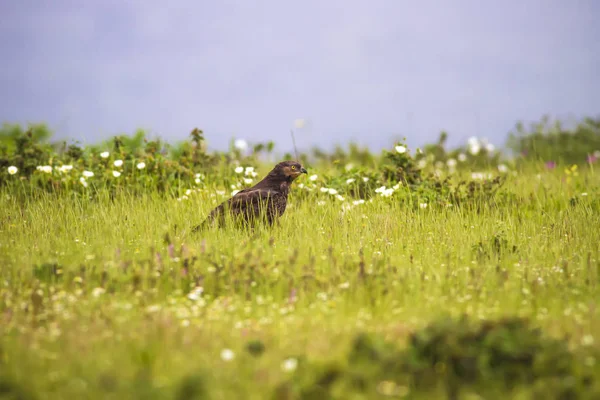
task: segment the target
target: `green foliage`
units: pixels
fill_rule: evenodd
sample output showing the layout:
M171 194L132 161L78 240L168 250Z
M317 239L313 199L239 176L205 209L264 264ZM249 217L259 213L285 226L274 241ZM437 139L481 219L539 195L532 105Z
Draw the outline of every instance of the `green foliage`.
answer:
M600 230L600 178L593 164L546 167L541 159L508 160L482 139L470 139L466 146L447 150L445 133L437 143L413 150L401 141L377 154L352 144L326 152L299 155L310 173L293 183L288 207L279 224L250 231L228 227L197 233L190 232L218 203L262 178L278 158L274 144L235 142L227 152L208 152L202 131L194 129L186 142L172 145L138 131L133 137L119 136L97 145L53 143L49 135L12 127L1 153L0 184L0 398L127 398L302 399L591 398L598 397L599 362Z
M571 129L566 129L560 121L551 122L549 117L544 117L540 122L532 124L530 130L526 130L523 123L516 124L516 132L511 133L508 142L509 148L526 160L530 159L559 162L569 165L573 164L580 165L596 163L600 157L600 119L586 118Z

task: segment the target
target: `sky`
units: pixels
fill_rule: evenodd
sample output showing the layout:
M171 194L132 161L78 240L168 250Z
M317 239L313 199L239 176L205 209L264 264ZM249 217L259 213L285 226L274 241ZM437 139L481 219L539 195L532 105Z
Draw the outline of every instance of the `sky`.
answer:
M600 2L592 0L465 0L275 1L223 0L215 1L175 0L171 2L148 0L0 0L0 122L20 123L45 122L56 132L54 136L89 143L141 128L168 141L185 140L194 126L204 130L210 147L224 149L234 137L254 142L275 141L279 150L286 151L292 146L289 133L295 119L306 119L306 127L295 131L298 148L327 147L352 141L376 149L389 146L404 136L411 147L436 140L441 130L448 131L450 145L463 143L471 136L484 137L501 146L517 121L534 122L546 114L568 122L587 116L600 116Z

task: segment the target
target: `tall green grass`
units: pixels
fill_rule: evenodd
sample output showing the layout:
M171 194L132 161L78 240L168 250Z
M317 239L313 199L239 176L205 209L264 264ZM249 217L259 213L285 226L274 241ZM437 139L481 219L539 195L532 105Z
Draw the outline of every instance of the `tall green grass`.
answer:
M359 206L318 191L306 192L294 185L287 210L278 226L249 231L226 228L192 234L190 229L230 194L218 195L211 185L182 199L151 191L131 194L100 189L90 197L65 193L22 196L5 189L0 195L0 337L0 391L16 398L211 398L215 399L320 398L284 391L285 382L299 382L303 367L331 361L344 368L349 347L358 334L368 333L404 348L410 335L442 317L466 315L474 320L494 320L508 316L524 317L548 336L567 341L571 349L584 349L591 354L584 367L597 372L599 361L592 357L600 342L600 253L599 177L586 170L567 181L563 170L539 173L525 170L509 177L504 187L515 199L505 202L477 201L460 206L433 204L408 206L392 197L377 196ZM339 386L326 395L335 398L386 398L380 381L362 391ZM409 381L395 394L417 398L445 398L443 392L422 395ZM265 348L260 357L247 349Z

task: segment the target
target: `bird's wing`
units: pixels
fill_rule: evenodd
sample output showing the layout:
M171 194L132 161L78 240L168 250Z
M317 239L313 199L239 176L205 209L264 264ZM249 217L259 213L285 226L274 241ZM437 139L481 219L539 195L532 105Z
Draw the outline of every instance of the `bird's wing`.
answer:
M239 192L223 204L224 207L229 207L230 211L236 212L253 207L257 209L260 204L277 193L277 192L271 189L257 188L248 188Z

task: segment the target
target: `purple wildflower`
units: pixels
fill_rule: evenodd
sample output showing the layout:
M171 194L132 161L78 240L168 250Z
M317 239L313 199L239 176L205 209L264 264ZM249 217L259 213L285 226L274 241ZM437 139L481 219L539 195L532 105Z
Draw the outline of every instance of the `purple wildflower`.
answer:
M545 164L548 169L554 169L556 166L556 162L552 161L547 161L549 162L545 162L547 163Z

